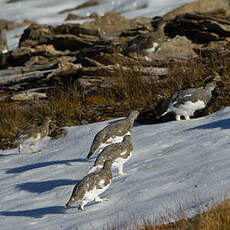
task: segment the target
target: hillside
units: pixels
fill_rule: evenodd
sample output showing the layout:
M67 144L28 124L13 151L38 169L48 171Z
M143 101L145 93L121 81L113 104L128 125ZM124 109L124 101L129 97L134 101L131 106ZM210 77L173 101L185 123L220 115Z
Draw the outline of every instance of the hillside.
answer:
M115 176L110 187L101 197L108 197L110 201L100 204L90 203L85 207L86 211L82 212L76 211L77 204L68 210L64 210L64 205L68 199L76 182L84 176L93 164L93 160L86 160L90 145L95 134L111 121L101 122L83 126L66 127L67 135L55 141L47 138L37 147L42 149L42 153L18 155L16 149L1 151L0 172L1 187L0 194L0 216L1 228L5 230L18 229L56 229L75 229L76 225L80 229L102 229L108 225L122 223L130 224L138 218L144 217L149 218L158 217L166 212L175 213L181 206L188 216L195 214L198 208L216 201L220 201L229 194L230 160L229 150L230 108L228 107L218 112L202 118L178 122L174 121L162 124L148 125L135 124L133 131L133 141L134 149L132 157L123 168L127 175L120 177Z
M175 228L168 226L153 227L154 230L179 230L176 226L185 220L184 216L191 217L181 230L197 230L197 217L207 217L199 226L203 230L217 230L201 226L211 217L214 223L213 211L220 220L224 219L219 207L200 215L208 207L215 208L216 202L223 207L226 219L228 219L230 179L230 157L229 153L230 141L230 76L230 2L226 0L134 0L84 0L74 1L48 0L0 0L0 182L0 230L20 229L31 230L95 230L136 230L139 223L160 223L171 222L176 223ZM132 140L134 148L132 157L124 166L125 176L118 177L115 170L111 186L100 196L108 197L109 201L98 204L92 202L85 205L86 211L77 211L78 202L69 209L64 208L75 184L79 182L91 168L96 158L86 159L92 141L96 133L110 123L122 119L135 109L140 112L133 129ZM178 90L193 87L200 87L213 73L219 75L219 80L210 100L205 108L196 112L190 120L175 121L175 115L158 116L164 111L167 99ZM16 147L10 140L20 130L27 125L41 122L47 116L52 119L48 136L35 147L42 151L32 155L26 147L23 154L18 154ZM149 40L155 48L145 54L145 48ZM229 219L225 228L220 230L229 230ZM194 227L186 227L195 223Z

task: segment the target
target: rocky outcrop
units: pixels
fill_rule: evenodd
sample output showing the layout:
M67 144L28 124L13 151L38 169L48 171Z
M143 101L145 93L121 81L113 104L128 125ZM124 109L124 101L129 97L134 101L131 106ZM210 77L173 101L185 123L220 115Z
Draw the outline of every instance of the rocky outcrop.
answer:
M38 104L47 106L55 95L57 89L64 89L64 93L68 92L69 86L73 87L77 94L76 98L80 101L79 116L74 112L70 119L75 122L67 125L83 124L126 115L129 109L144 109L138 118L138 122L149 123L157 123L175 119L170 115L158 118L164 100L170 94L183 87L199 86L206 74L214 69L219 72L230 71L230 26L228 14L228 9L209 12L217 7L212 5L203 13L196 13L193 8L186 6L179 9L183 13L175 17L169 14L164 17L148 18L140 17L133 19L128 19L118 14L109 13L103 16L93 14L89 17L95 19L81 24L71 23L55 26L32 24L26 29L20 39L19 45L16 49L1 56L0 75L0 100L29 105ZM158 43L152 53L138 52L138 48L130 51L129 45L149 35L153 35L154 42ZM229 84L224 84L221 89L219 95L223 98L227 98L225 104L229 105ZM55 137L62 135L64 131L55 126L50 136ZM212 58L217 56L222 62L213 66ZM199 112L196 116L208 114L210 106L207 110ZM222 104L218 101L214 103L216 111ZM164 25L159 31L159 25L156 23L162 20ZM71 14L68 19L72 20L80 18ZM56 116L61 117L65 115L61 112ZM195 72L201 65L203 70ZM202 1L196 1L202 5L198 6L203 8ZM227 2L220 0L220 5ZM136 101L132 102L133 94ZM195 81L188 78L193 76ZM76 97L70 95L71 100ZM56 126L66 125L62 123ZM183 79L185 74L187 78Z
M76 10L89 7L98 5L103 1L101 0L90 0L88 1L87 1L84 3L77 6L73 8L63 10L59 12L60 14Z
M163 61L176 59L177 60L188 60L194 58L198 56L196 52L194 50L194 46L192 42L184 36L181 36L177 35L177 36L171 39L168 39L162 43L156 51L148 56L153 60L161 60Z
M186 61L195 58L199 54L206 56L213 50L223 49L226 45L230 36L230 24L227 18L222 15L218 15L215 13L188 13L180 15L170 20L164 20L163 32L160 31L158 38L159 44L155 51L148 55L148 59L145 59L141 54L131 55L126 52L129 43L144 34L153 33L157 33L157 26L154 22L158 20L145 18L128 19L118 14L109 13L103 16L97 16L94 21L87 22L82 24L75 24L69 23L58 26L50 26L33 24L24 31L19 43L19 47L7 55L7 62L11 70L0 72L0 85L8 86L13 90L29 90L30 84L36 79L37 87L44 86L44 82L49 86L53 86L58 80L64 81L72 79L77 82L78 87L81 92L88 93L93 92L97 89L104 90L116 83L116 76L119 71L125 71L132 66L134 72L138 72L142 68L141 76L148 81L160 81L161 76L167 76L168 71L165 67L169 61L177 60ZM154 71L147 70L150 66L155 67ZM159 72L159 67L163 67L166 69Z
M165 33L170 37L175 37L176 35L185 36L193 42L199 44L203 44L201 43L207 44L213 41L225 40L226 38L230 36L230 24L228 20L221 17L214 16L209 14L193 13L185 13L187 14L178 15L166 25L165 29Z
M168 20L170 20L174 18L176 16L182 14L189 13L193 13L200 12L198 13L217 12L224 12L225 15L230 15L230 4L229 0L197 0L190 3L188 3L180 7L175 9L164 15L164 18Z
M0 19L0 29L11 30L21 27L29 25L33 23L31 20L25 19L22 23L12 22L14 21L9 21L4 19Z
M81 98L91 97L95 95L105 95L105 92L120 84L119 76L125 75L129 73L139 77L149 84L156 83L167 83L170 79L170 71L167 67L173 63L188 63L197 58L205 58L215 52L227 54L230 53L229 36L230 38L230 24L225 14L213 12L215 13L188 13L179 15L172 19L164 19L164 26L157 37L159 42L158 47L151 54L147 54L148 59L140 53L132 54L126 51L129 44L146 34L157 33L156 19L142 18L128 19L118 14L114 14L110 13L103 16L96 15L94 21L90 21L82 24L75 24L69 23L57 26L52 26L33 24L26 29L20 39L19 47L5 55L7 60L1 67L5 69L0 71L0 86L2 91L6 90L12 95L11 100L35 100L38 98L46 100L49 90L58 85L68 85L69 82L74 83L79 93ZM156 119L157 114L146 111L138 117L143 121L146 116L152 115L151 122L160 122ZM103 112L104 107L101 104L100 117L104 117ZM82 111L89 111L88 105L85 105ZM94 106L93 111L99 110L97 106Z

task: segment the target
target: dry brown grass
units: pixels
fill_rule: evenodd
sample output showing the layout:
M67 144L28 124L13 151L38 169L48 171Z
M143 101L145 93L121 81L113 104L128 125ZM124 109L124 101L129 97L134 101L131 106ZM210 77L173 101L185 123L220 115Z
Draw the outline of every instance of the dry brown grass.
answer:
M81 104L78 93L76 89L72 88L67 91L64 91L60 89L57 89L50 94L48 102L40 101L24 102L20 102L4 101L0 102L0 145L5 146L8 142L11 137L15 136L16 133L24 127L32 122L40 122L47 115L51 117L54 122L54 126L76 125L81 118Z
M118 85L113 85L112 92L112 97L114 101L123 103L128 110L137 109L152 109L156 114L160 114L161 104L174 93L180 89L192 87L201 87L205 78L207 77L215 71L220 73L223 81L218 84L218 88L214 94L214 98L206 109L197 114L197 116L203 116L215 112L224 107L229 105L230 97L230 75L228 74L230 70L230 57L221 57L217 55L207 59L198 58L187 62L171 62L165 65L169 68L170 75L160 81L146 81L141 74L132 70L132 66L128 71L120 70L117 76Z
M209 208L208 211L204 212L200 215L199 228L201 230L229 230L230 228L230 202L229 200L225 200L223 203L215 205L213 208Z
M141 108L149 107L153 103L154 89L154 84L143 79L142 75L140 73L133 71L131 67L128 71L125 71L121 70L117 78L117 84L112 87L112 91L114 95L114 100L117 100L122 102L131 110Z
M229 106L230 96L230 75L228 74L230 70L230 57L221 57L218 55L213 55L212 57L204 59L202 58L192 60L188 62L178 62L174 61L164 65L169 68L170 75L160 81L146 81L141 74L133 70L132 66L127 70L120 69L116 74L116 84L112 84L110 89L108 89L99 94L92 94L86 97L82 97L75 86L67 86L63 89L57 88L50 93L48 102L39 101L29 102L12 102L8 101L0 102L0 148L2 143L6 143L10 137L14 136L16 132L32 121L36 120L41 121L45 115L51 116L56 126L73 125L81 124L81 120L93 122L120 116L126 116L132 110L151 109L156 116L160 114L161 110L161 106L165 100L178 90L184 88L201 86L205 78L214 71L221 73L223 81L220 83L219 88L215 93L214 98L206 109L195 113L196 117L203 116L214 112L226 106Z
M130 226L121 224L106 228L108 230L230 230L230 200L226 200L221 203L213 205L213 206L208 208L204 211L191 218L186 218L183 210L179 210L179 215L175 216L170 215L166 214L156 222L160 223L164 223L168 222L167 224L156 224L151 220L143 218L138 221ZM169 219L175 221L169 222Z

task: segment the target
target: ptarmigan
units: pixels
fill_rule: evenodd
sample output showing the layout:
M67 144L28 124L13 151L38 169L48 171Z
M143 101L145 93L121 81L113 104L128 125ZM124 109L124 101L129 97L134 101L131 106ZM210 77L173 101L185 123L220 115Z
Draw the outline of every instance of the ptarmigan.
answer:
M95 153L98 149L101 150L108 145L112 144L113 143L117 143L122 141L124 136L126 135L130 135L132 130L134 121L138 115L139 113L138 111L134 111L130 113L130 114L126 119L122 120L107 126L104 128L98 133L96 135L91 146L90 151L87 156L87 158L90 158L91 155Z
M177 121L181 120L181 116L183 116L186 120L190 120L190 116L193 116L194 112L201 109L205 108L207 104L210 100L212 97L212 92L216 87L215 81L220 81L220 78L218 74L215 74L215 77L210 82L210 78L206 79L206 80L203 87L195 88L190 88L183 90L181 90L172 95L168 100L166 104L167 110L160 116L163 116L168 113L170 112L174 112L176 116Z
M88 173L96 171L98 168L102 168L105 161L108 160L112 160L113 163L112 166L118 169L118 175L124 175L123 170L123 164L131 158L133 147L131 141L131 135L126 135L121 143L115 143L105 147L102 151L98 156L95 162L93 168Z
M18 145L18 150L20 154L22 151L22 146L25 142L25 144L29 144L29 147L32 152L35 152L34 147L35 144L42 138L48 135L49 129L49 124L51 120L49 117L46 117L42 123L41 125L33 124L27 126L18 132L16 135L10 142Z
M104 164L102 169L99 171L91 173L86 176L81 180L79 184L77 184L74 188L71 196L65 207L68 208L75 202L81 200L81 202L78 208L78 210L84 210L84 206L89 202L94 200L97 202L102 202L108 200L107 198L102 199L98 196L102 193L107 189L111 183L112 177L112 169L111 171L112 162L111 160L107 160Z
M152 22L151 22L155 29L155 31L142 34L135 38L130 41L129 40L127 51L129 52L127 53L134 52L144 56L146 60L150 59L146 56L148 55L156 51L156 50L163 40L164 36L164 30L165 22L162 17L155 17Z
M6 31L4 29L0 29L0 53L4 54L8 52L8 49L6 35Z

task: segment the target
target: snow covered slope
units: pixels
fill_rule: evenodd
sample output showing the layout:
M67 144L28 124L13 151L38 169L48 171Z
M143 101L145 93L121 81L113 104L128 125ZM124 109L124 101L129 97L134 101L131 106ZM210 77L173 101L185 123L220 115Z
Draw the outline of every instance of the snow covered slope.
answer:
M86 230L97 229L103 229L107 223L125 222L130 223L137 217L156 217L168 210L177 210L179 203L188 214L192 214L196 210L196 206L222 199L229 192L230 186L230 107L206 117L185 121L174 121L166 123L153 125L140 125L136 124L133 130L133 141L134 149L132 158L125 164L124 169L127 175L120 177L115 176L110 187L101 197L108 197L109 201L99 204L93 202L86 205L86 211L80 211L76 209L77 203L69 209L64 209L64 205L69 198L76 182L83 178L88 170L92 167L94 159L86 160L90 145L95 134L111 121L96 123L84 126L67 127L67 136L55 141L47 138L37 147L42 149L42 153L18 155L16 149L8 151L0 151L0 225L1 230L23 229L68 230L77 228Z

